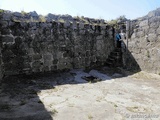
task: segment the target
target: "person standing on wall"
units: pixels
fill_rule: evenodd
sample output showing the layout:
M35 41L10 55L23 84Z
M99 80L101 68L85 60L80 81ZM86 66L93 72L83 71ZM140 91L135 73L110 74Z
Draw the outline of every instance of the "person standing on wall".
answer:
M117 48L121 48L121 36L119 32L117 32L116 35L116 46Z

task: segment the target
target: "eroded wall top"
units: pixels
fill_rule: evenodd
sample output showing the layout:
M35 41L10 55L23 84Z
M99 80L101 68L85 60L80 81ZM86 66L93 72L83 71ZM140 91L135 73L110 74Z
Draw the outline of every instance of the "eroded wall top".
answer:
M26 16L24 16L20 13L3 12L1 15L1 22L0 20L1 28L0 27L1 34L0 36L1 40L1 44L2 52L1 50L2 58L2 62L1 64L4 76L10 75L23 74L23 73L28 74L42 72L56 71L77 68L87 68L95 66L103 65L108 57L110 53L114 48L114 30L112 26L105 24L102 20L100 23L90 22L82 22L84 21L79 22L76 20L68 20L69 16L68 16L66 21L57 20L53 20L44 22L38 20L39 18L35 12L27 14L27 15L32 17L27 20L24 20ZM28 21L33 18L33 21Z

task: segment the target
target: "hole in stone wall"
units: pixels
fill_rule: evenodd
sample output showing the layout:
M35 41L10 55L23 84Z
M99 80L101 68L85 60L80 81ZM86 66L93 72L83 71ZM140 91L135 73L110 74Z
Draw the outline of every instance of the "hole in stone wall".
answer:
M101 26L98 26L98 31L101 32Z
M81 78L89 82L93 83L97 82L102 81L102 79L92 76L84 76Z

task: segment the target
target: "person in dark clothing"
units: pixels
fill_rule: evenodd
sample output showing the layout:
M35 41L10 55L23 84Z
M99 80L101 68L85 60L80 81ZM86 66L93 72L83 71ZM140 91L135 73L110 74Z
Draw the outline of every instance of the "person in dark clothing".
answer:
M121 36L118 31L116 35L116 40L117 48L121 48Z

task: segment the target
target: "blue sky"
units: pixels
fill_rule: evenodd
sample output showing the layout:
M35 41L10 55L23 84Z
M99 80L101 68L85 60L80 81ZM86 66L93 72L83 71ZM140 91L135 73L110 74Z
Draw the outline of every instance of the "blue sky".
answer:
M0 0L0 8L3 9L14 11L21 11L23 10L27 12L32 11L37 11L38 14L46 15L47 13L60 14L69 14L73 16L82 16L94 18L101 18L107 20L115 19L116 18L122 15L125 15L127 18L132 19L146 15L148 12L157 8L160 7L160 0Z

